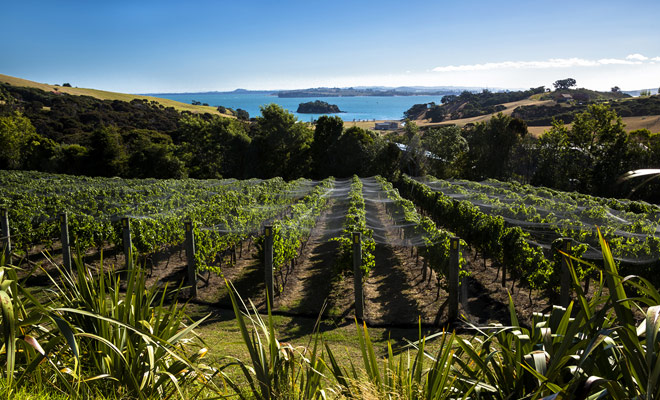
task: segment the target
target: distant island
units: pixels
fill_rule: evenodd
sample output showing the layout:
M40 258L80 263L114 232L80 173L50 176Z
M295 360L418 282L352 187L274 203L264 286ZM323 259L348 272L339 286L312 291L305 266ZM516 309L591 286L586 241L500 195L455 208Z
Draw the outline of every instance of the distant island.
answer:
M317 100L312 102L300 103L297 110L297 113L320 114L338 113L342 112L337 105L327 103L327 102Z
M317 88L282 91L277 92L277 96L281 98L319 97L346 97L369 96L406 96L435 95L440 96L460 93L460 91L441 88L437 89L406 87L391 88L379 87L355 88L352 87L348 88Z

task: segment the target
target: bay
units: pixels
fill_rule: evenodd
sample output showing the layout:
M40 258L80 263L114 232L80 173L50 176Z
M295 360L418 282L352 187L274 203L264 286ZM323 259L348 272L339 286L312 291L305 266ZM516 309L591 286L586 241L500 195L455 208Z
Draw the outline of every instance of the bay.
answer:
M310 121L324 114L300 114L295 112L300 103L319 100L338 105L339 109L345 112L336 114L345 121L376 120L403 120L403 113L415 104L434 102L440 104L442 96L430 96L426 95L414 96L367 96L345 97L316 97L294 98L280 98L275 95L250 93L173 93L171 94L148 94L153 96L191 104L193 100L208 104L213 107L222 106L236 110L240 108L247 111L251 117L261 116L260 106L274 103L291 112L301 121Z

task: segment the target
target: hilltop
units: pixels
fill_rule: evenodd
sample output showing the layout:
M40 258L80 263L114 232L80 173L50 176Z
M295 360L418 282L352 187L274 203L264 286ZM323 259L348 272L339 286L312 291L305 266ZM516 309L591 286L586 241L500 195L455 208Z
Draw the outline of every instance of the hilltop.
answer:
M201 114L205 113L221 115L215 107L187 104L172 100L149 96L113 92L95 89L73 87L40 83L16 77L0 74L0 84L2 83L18 87L36 88L46 92L67 94L77 96L89 96L101 100L117 100L127 102L135 100L143 100L149 102L154 102L165 107L171 107L178 111L187 111Z
M414 121L421 126L428 126L454 124L462 127L469 124L488 121L492 117L499 113L524 120L529 127L529 131L537 136L550 128L553 119L570 124L576 114L586 111L590 104L607 104L622 117L628 131L640 129L648 129L653 132L660 132L660 96L632 97L628 94L620 91L602 92L581 88L546 91L544 86L523 91L505 92L491 92L485 89L480 93L464 91L459 95L450 95L443 97L442 104L429 103L425 104L416 104L404 113L404 117Z

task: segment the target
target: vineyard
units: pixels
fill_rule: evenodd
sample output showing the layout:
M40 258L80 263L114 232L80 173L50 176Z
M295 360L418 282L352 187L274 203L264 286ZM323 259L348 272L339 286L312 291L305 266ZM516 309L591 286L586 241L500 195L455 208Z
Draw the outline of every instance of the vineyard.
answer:
M660 254L660 207L645 203L595 197L496 181L475 182L403 177L394 183L380 177L366 178L284 181L279 178L267 180L128 180L0 171L0 208L7 210L3 236L5 259L30 270L44 264L44 253L57 262L64 262L63 215L66 219L70 254L82 256L92 270L99 269L99 255L106 253L105 269L148 268L152 283L184 282L195 301L224 306L231 304L223 279L232 280L241 295L264 307L267 292L275 310L314 317L326 304L326 314L336 317L356 316L375 324L415 324L420 317L423 323L437 325L456 318L458 311L478 322L506 319L507 287L512 288L513 296L528 297L528 317L557 300L562 291L562 258L557 248L592 261L575 269L588 292L590 278L595 278L599 259L597 226L611 244L614 256L623 269L652 279Z
M580 392L629 399L629 393L656 393L660 349L657 334L660 295L650 282L657 282L659 208L652 204L594 197L498 181L473 182L404 177L392 182L381 177L314 180L128 180L0 171L0 240L0 294L3 328L0 359L8 372L0 380L8 388L25 388L42 381L46 390L85 398L102 393L118 393L119 398L229 398L393 398L466 398L543 398ZM290 330L298 333L300 320L317 320L307 348L277 339L273 312L298 321ZM363 321L352 341L365 366L338 360L328 338L355 320ZM418 331L419 341L395 349L389 338L384 349L376 350L368 331L382 328L387 335L396 330ZM209 349L203 346L219 334L212 316L231 312L226 343L214 342L214 361L201 361ZM247 347L242 359L231 356L233 342ZM185 314L192 306L208 314L195 319ZM639 275L621 279L616 268ZM628 298L624 286L631 287L636 297ZM576 263L573 254L588 261Z

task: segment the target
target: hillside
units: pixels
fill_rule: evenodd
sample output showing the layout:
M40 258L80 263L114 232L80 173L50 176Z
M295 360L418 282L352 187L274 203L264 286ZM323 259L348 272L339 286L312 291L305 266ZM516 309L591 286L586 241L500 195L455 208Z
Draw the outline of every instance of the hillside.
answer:
M623 92L600 92L581 88L572 90L559 90L551 92L543 92L536 88L529 91L494 93L486 91L479 93L465 92L458 96L446 96L440 105L432 104L417 104L403 114L421 126L437 126L450 124L462 127L469 124L487 121L499 113L524 120L533 136L539 136L550 127L553 119L560 120L569 125L576 114L586 111L590 104L607 104L622 117L628 131L647 129L653 132L660 132L660 96L653 96L633 98Z
M207 113L221 115L215 107L194 105L188 104L166 99L149 96L136 95L85 88L67 87L36 82L6 75L0 74L0 83L5 83L13 86L34 88L49 92L56 92L79 96L90 96L102 100L118 100L128 102L136 99L159 103L165 107L172 107L178 111L188 111L194 113Z

